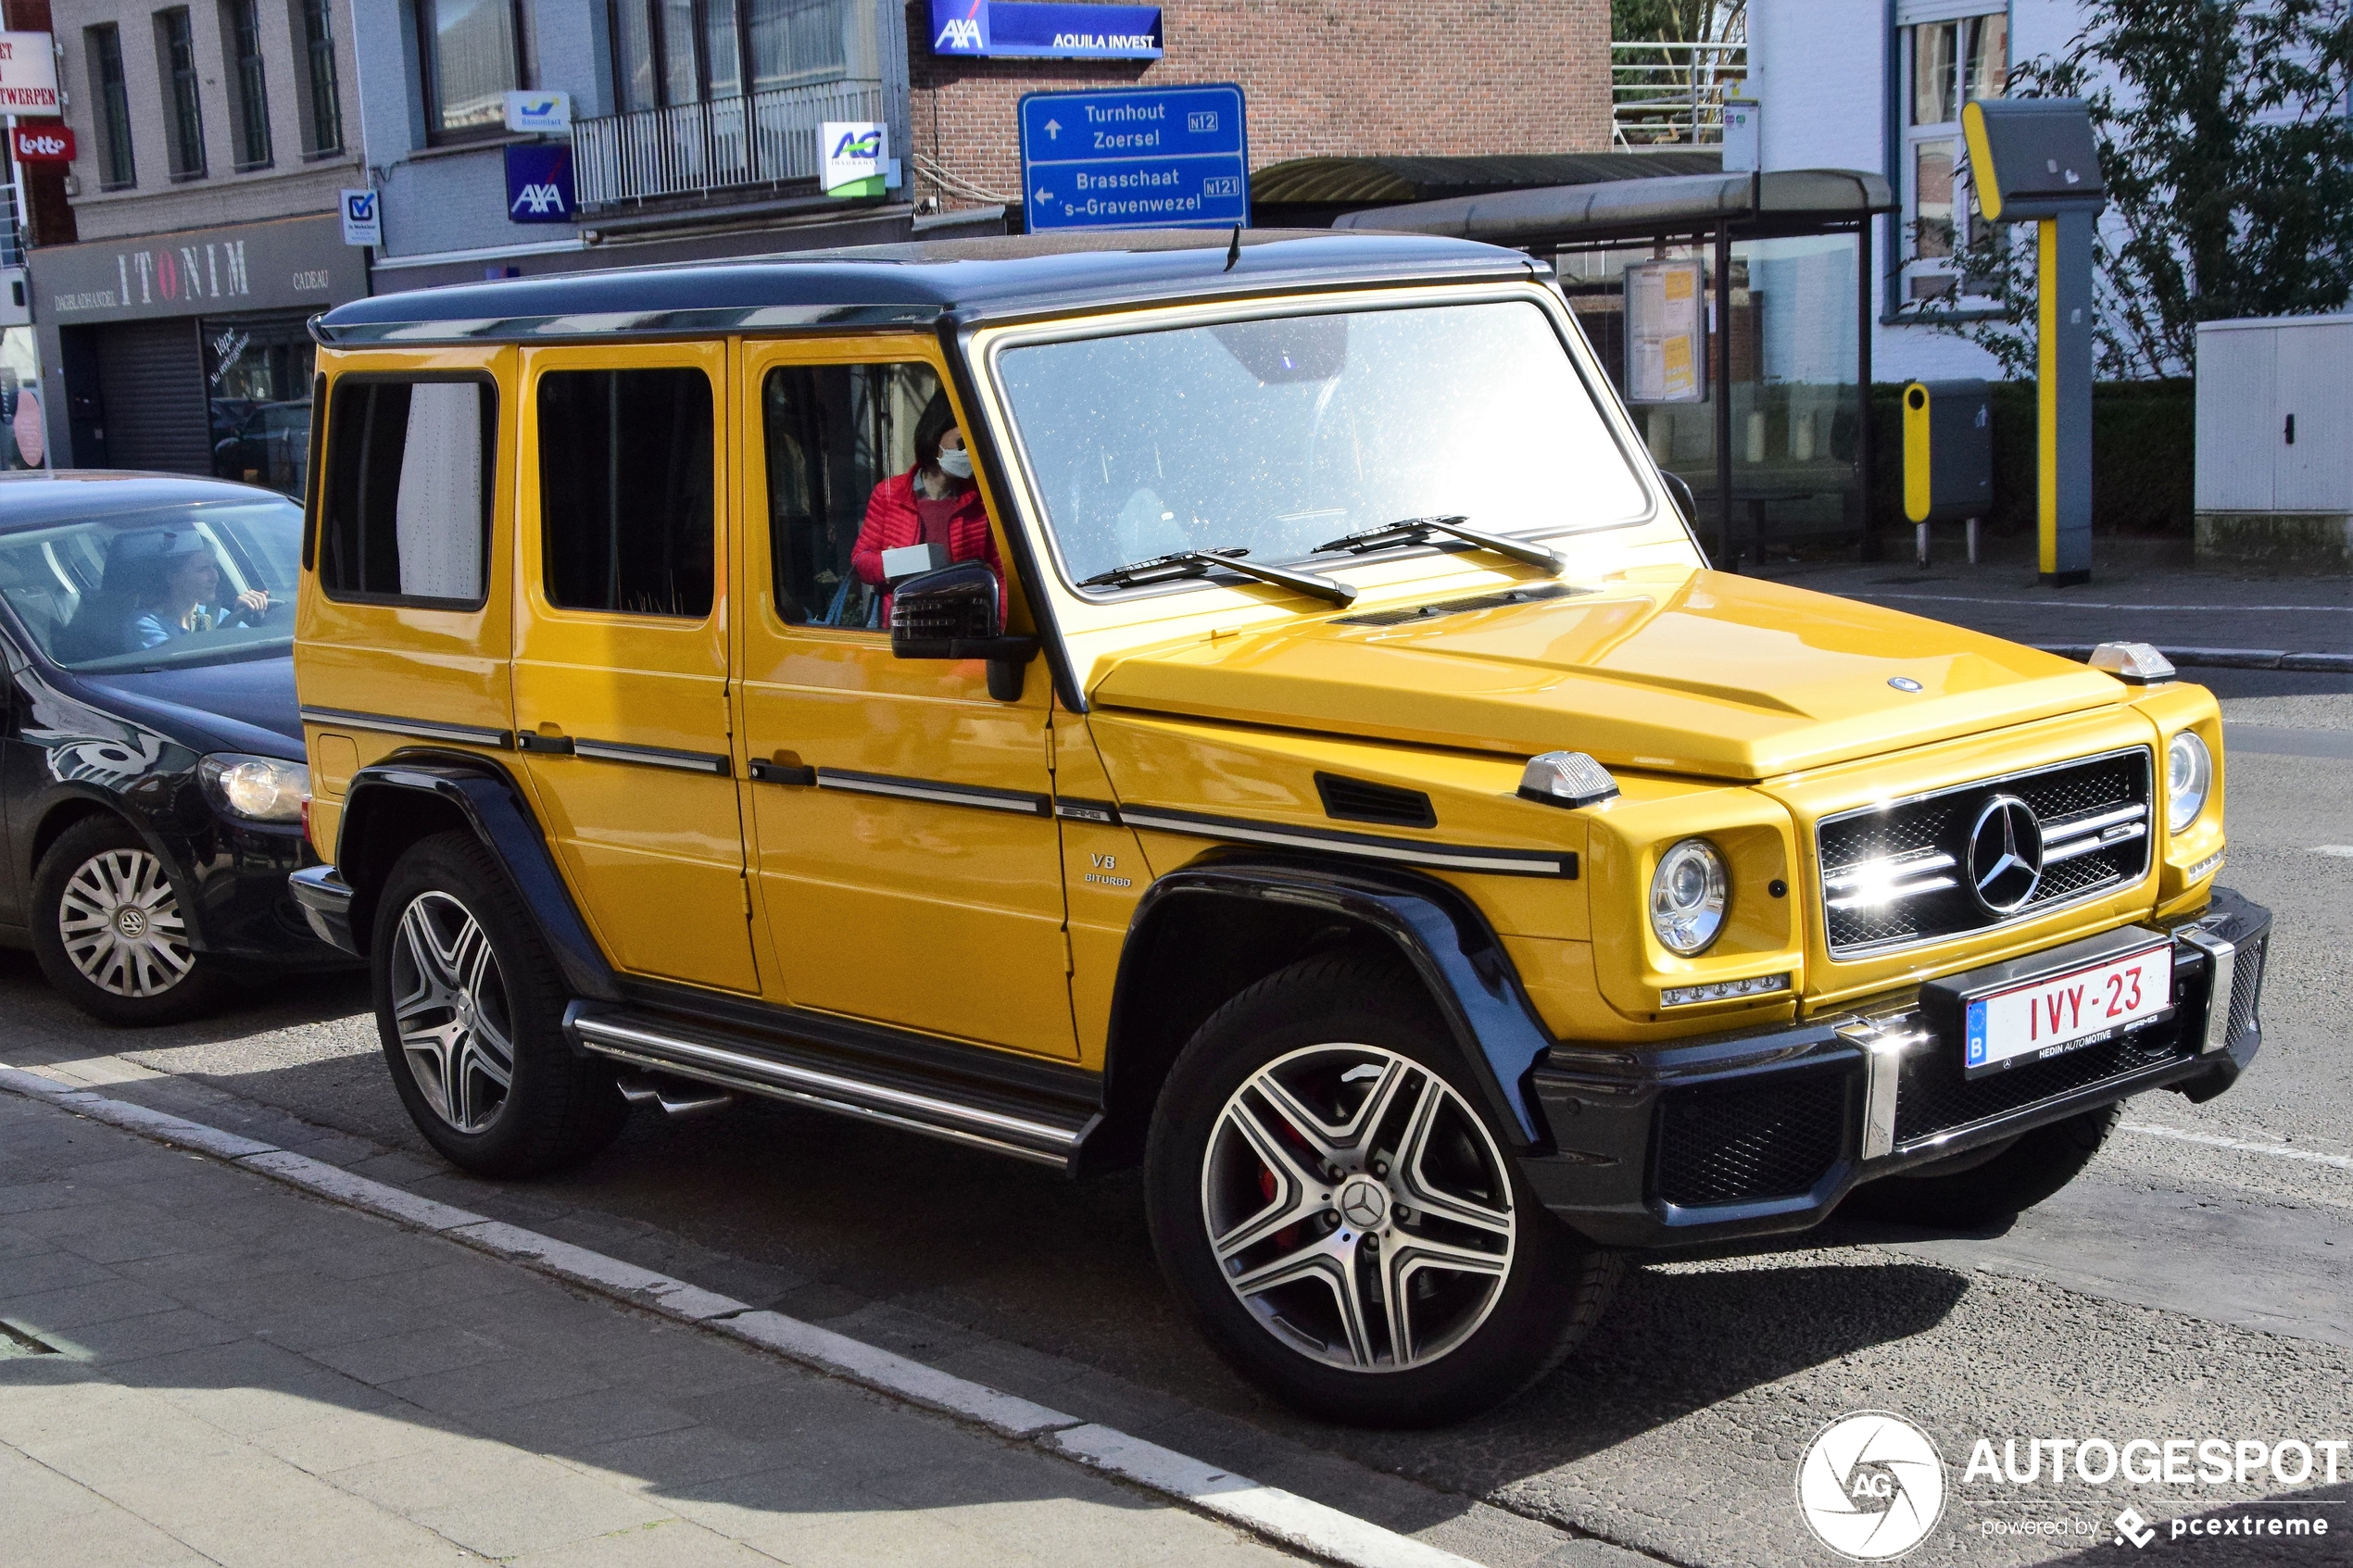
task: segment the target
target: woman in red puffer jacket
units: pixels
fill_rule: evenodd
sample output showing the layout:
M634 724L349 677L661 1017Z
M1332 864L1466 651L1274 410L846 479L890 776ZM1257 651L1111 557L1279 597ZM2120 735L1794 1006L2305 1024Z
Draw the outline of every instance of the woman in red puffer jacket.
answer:
M971 457L960 430L950 421L926 419L916 436L916 465L907 472L883 481L874 489L852 555L852 568L862 581L878 588L885 584L883 551L926 542L945 546L947 563L976 559L998 575L1001 605L1003 574L988 516L974 481ZM890 598L886 595L882 608L883 625L889 625Z

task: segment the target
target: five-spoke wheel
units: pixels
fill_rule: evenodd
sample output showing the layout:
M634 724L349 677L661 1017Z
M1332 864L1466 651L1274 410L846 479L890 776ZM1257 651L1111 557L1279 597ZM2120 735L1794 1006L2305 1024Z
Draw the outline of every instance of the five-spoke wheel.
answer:
M407 1067L432 1110L459 1133L478 1134L489 1127L505 1105L513 1073L512 1030L505 984L494 949L477 919L456 897L434 890L415 897L400 914L392 960L393 1012Z

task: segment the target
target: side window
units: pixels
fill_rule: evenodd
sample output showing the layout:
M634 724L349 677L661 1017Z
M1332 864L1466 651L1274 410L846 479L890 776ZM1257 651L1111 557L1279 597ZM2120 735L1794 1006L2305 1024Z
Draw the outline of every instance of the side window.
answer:
M850 558L876 486L916 467L919 436L950 422L949 406L936 372L920 363L782 367L770 370L763 383L762 403L774 600L779 617L788 623L880 629L881 595L855 573Z
M479 608L484 599L492 506L497 418L495 388L478 381L371 379L338 380L331 401L328 467L322 493L318 559L321 586L333 598Z
M557 608L701 619L711 611L714 581L713 396L708 375L695 368L552 371L541 376L538 388L541 537L547 598Z

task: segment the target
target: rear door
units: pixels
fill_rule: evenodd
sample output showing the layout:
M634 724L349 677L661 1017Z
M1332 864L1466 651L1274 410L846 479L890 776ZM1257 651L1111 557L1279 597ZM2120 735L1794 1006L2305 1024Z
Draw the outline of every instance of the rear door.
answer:
M757 992L730 730L725 491L724 344L540 348L523 353L514 691L517 739L545 823L579 902L615 965L635 973L735 992Z

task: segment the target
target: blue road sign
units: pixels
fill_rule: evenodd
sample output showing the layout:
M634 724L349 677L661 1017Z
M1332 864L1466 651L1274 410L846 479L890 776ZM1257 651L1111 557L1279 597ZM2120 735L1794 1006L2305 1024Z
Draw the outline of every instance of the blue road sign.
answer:
M1226 227L1249 221L1248 152L1243 93L1237 85L1218 84L1174 88L1030 94L1022 98L1018 111L1028 231L1116 227Z

